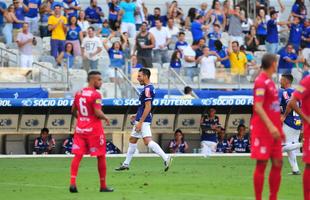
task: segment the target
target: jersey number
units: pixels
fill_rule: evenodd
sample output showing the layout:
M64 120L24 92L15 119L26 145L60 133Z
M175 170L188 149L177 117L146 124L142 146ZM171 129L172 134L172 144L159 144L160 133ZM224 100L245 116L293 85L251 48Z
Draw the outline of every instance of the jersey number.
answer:
M79 101L80 111L81 115L86 116L88 116L88 111L86 105L85 107L86 102L86 98L80 98Z

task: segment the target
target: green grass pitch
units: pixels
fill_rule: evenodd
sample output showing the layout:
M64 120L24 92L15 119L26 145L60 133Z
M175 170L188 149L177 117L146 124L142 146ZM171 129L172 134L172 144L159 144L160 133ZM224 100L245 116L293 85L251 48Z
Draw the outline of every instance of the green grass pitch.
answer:
M116 192L110 193L99 193L99 184L96 161L96 158L84 158L81 164L77 181L79 193L75 194L68 193L70 158L45 158L5 159L0 159L0 200L22 200L26 199L37 200L95 200L99 199L116 200L207 200L248 200L253 199L252 175L254 167L254 161L246 157L213 157L209 158L195 157L175 157L173 161L171 169L167 172L163 172L163 164L161 158L133 158L131 167L129 171L119 172L113 171L124 158L107 158L108 169L107 176L108 185L114 188ZM279 200L302 200L302 176L292 176L287 174L290 172L286 157L282 174L282 182L279 194ZM264 199L268 198L268 178L266 173L264 193ZM270 172L268 167L266 172Z

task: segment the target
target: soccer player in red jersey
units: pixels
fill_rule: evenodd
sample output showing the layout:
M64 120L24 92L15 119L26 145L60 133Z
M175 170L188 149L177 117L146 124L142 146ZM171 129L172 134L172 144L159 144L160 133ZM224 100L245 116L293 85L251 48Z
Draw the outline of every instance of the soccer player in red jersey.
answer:
M285 138L282 130L282 125L280 111L280 105L278 95L278 91L276 88L275 83L271 80L273 74L277 72L277 57L273 54L265 54L262 59L262 71L256 79L254 86L254 97L253 116L251 120L251 158L256 159L256 168L254 174L254 187L256 200L262 200L262 194L264 182L264 174L269 159L271 159L272 165L269 177L269 187L270 189L269 200L276 200L280 185L281 180L282 158L282 140Z
M106 124L109 125L109 120L104 114L102 110L101 103L102 102L100 93L95 90L100 89L102 84L102 80L100 72L95 71L91 71L88 75L88 87L84 88L76 93L73 105L72 110L73 115L77 117L77 123L74 134L72 152L75 156L72 161L71 166L70 193L77 193L76 179L80 162L82 159L84 154L89 154L92 156L97 156L99 177L100 177L100 192L111 192L114 190L106 186L106 141L102 124L101 120L105 120Z
M303 152L303 160L306 164L303 177L304 196L304 200L310 200L310 75L308 75L301 81L299 86L298 86L293 94L291 99L287 106L288 107L283 117L285 119L289 112L293 109L300 115L303 120L304 131L303 132L304 137ZM299 107L297 102L301 102L301 110Z

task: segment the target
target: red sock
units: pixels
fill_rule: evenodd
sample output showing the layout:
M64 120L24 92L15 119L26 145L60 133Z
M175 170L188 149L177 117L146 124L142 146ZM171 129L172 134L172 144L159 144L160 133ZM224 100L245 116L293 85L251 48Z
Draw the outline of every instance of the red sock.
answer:
M98 169L100 181L100 188L104 188L108 187L106 185L106 160L105 156L99 156L97 157L98 163L97 162L98 166Z
M255 194L256 200L262 200L262 194L264 182L264 175L267 164L267 162L265 162L257 161L256 166L256 168L254 174L254 184Z
M304 200L310 200L310 165L306 164L305 171L304 169L303 182L304 196Z
M82 160L83 156L84 155L75 155L75 156L72 161L71 164L71 172L70 185L75 186L76 186L76 179L78 172L79 165L81 160Z
M279 189L281 181L281 173L282 165L274 165L273 163L269 176L269 185L270 191L269 200L277 200L277 196Z

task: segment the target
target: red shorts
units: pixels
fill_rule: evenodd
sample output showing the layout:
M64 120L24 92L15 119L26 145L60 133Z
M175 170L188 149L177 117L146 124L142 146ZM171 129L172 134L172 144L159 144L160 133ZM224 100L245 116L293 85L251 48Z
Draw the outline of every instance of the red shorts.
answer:
M258 160L269 160L270 158L277 159L282 159L282 141L281 139L277 140L274 140L274 139L270 137L252 136L251 141L251 158Z
M103 132L99 133L84 134L76 133L74 134L72 152L74 154L78 154L80 155L89 154L92 156L98 156L105 155L106 153L106 141L105 136Z
M304 127L304 136L303 151L303 160L306 164L310 164L310 130L310 126L309 125Z

